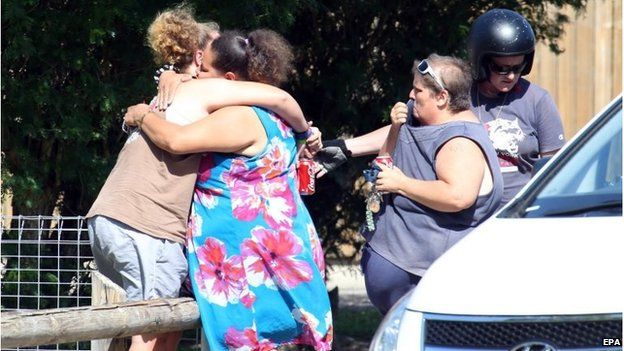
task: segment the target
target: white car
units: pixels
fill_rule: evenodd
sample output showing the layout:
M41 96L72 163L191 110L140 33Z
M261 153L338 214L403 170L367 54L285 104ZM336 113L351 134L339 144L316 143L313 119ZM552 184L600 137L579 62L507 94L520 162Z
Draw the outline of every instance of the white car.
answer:
M622 98L621 94L595 117L544 166L540 169L532 180L508 205L473 231L438 259L425 274L418 286L400 300L386 316L375 335L370 347L373 351L471 350L551 351L558 350L622 350L622 313L624 309L624 220L622 216Z

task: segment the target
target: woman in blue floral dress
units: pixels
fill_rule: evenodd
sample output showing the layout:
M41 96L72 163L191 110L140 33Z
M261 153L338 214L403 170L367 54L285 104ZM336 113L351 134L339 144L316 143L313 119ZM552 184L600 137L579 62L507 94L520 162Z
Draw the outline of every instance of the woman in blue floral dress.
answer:
M206 154L202 159L189 223L188 254L191 277L210 345L221 343L234 350L244 350L253 345L252 350L272 350L278 345L286 343L318 345L318 350L328 349L328 331L331 327L331 317L323 278L324 264L322 250L312 221L297 191L295 166L296 152L295 141L289 128L265 110L253 108L266 131L269 141L261 153L253 157L216 153Z
M269 351L288 344L309 345L316 350L330 350L333 330L329 300L324 282L324 262L322 248L310 216L297 190L295 165L297 158L296 142L292 131L279 117L260 107L225 107L206 118L187 126L172 125L152 112L129 110L125 121L138 125L160 147L172 153L205 152L200 165L189 222L187 240L190 275L202 322L211 350ZM290 69L287 64L282 71L270 70L271 80L262 81L250 62L254 54L289 47L281 37L270 31L254 31L247 39L228 32L213 42L210 52L203 54L215 74L225 72L220 60L227 56L227 63L233 62L231 56L241 52L246 56L245 71L229 66L227 72L239 77L277 84ZM289 62L292 57L281 52L274 55L275 60ZM183 86L176 96L184 93Z

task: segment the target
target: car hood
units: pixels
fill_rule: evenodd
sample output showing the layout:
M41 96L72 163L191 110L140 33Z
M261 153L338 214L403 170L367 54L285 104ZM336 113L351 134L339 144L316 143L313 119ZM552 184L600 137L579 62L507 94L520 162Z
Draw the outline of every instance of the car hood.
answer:
M624 219L620 217L594 217L586 218L490 219L464 238L437 260L426 273L410 298L408 309L432 313L474 315L545 315L605 313L622 312L624 303Z

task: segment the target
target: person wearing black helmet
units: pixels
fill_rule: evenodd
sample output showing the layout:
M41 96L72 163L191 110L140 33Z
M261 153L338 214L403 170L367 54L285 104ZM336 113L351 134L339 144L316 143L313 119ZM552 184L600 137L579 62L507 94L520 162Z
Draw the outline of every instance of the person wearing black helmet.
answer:
M535 53L535 38L532 28L526 19L516 12L504 9L495 9L487 12L476 19L471 28L468 40L468 47L474 82L471 93L473 110L488 130L490 138L497 152L504 179L505 189L502 204L507 203L531 178L533 165L538 158L553 154L561 148L565 142L562 123L557 107L547 91L521 77L530 73Z
M535 38L532 28L526 19L515 11L503 9L493 9L478 17L471 26L468 41L469 56L472 67L473 84L471 89L472 109L488 130L490 138L497 152L504 179L504 193L501 206L508 202L529 181L534 163L538 158L554 154L565 143L561 118L553 100L547 91L521 77L530 73L535 53ZM368 134L348 140L324 140L324 149L317 154L316 159L323 169L321 174L334 168L346 161L348 157L365 155L377 152L383 143L390 127L387 126Z

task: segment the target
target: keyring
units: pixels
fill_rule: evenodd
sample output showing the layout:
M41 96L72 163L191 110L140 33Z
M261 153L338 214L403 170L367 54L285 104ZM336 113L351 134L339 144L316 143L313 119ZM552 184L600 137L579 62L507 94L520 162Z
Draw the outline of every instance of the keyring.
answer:
M132 133L138 129L138 127L132 127L128 125L127 125L125 121L122 121L122 131L127 134L131 134Z

